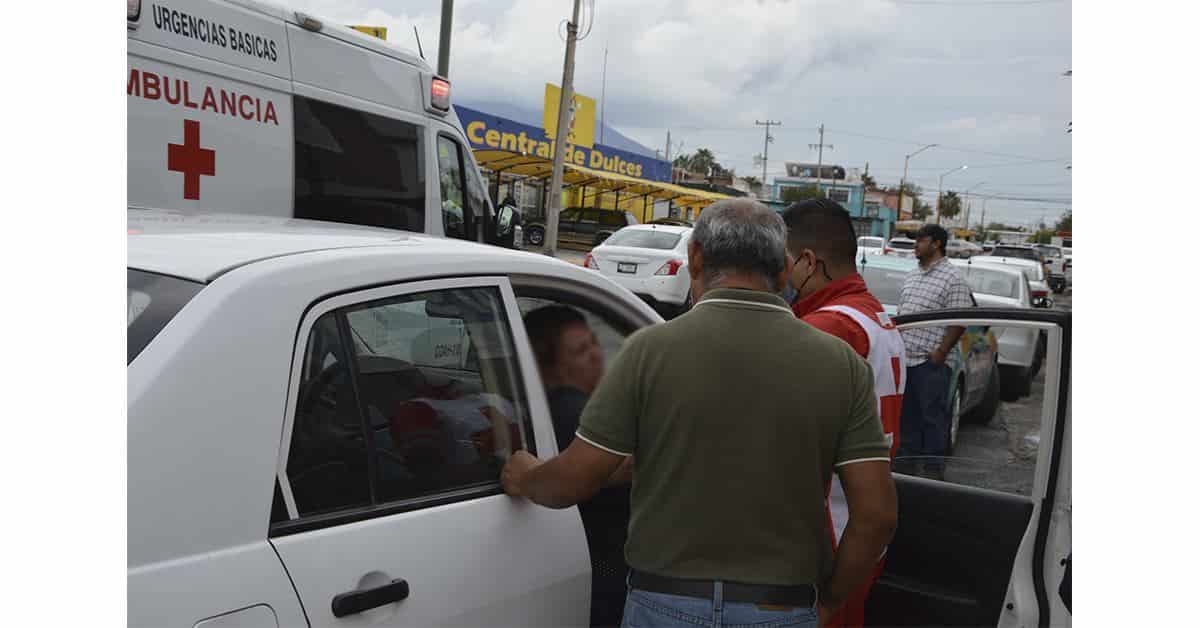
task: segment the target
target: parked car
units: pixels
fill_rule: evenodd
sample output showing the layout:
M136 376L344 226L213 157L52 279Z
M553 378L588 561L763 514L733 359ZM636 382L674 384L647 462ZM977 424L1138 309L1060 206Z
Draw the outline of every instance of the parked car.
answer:
M960 422L988 424L994 419L1000 399L1000 372L998 368L997 339L987 326L969 326L947 360L952 369L951 388L947 396L952 417L948 435L951 450L956 442ZM919 265L915 258L901 258L886 256L867 256L865 264L860 261L859 270L872 294L879 300L888 314L895 317L899 304L901 290L905 277Z
M884 255L890 255L905 258L915 258L915 252L916 241L910 238L904 237L895 237L888 241L883 251Z
M690 306L690 276L687 269L687 248L693 228L668 225L649 224L629 226L619 231L597 246L586 256L584 265L608 277L645 300L666 318L672 318Z
M596 208L571 208L562 210L559 216L559 232L558 245L563 248L589 249L600 243L617 231L629 225L638 224L637 218L630 212L617 210ZM534 221L524 228L528 243L534 246L543 246L546 229L544 221Z
M521 312L551 302L583 310L610 360L629 333L662 320L645 302L600 274L559 260L475 243L386 230L285 219L130 210L127 241L127 623L132 626L554 626L587 624L596 597L591 574L612 580L623 604L624 569L594 562L577 508L552 510L501 494L497 473L507 451L522 447L547 460L559 450ZM961 481L895 476L901 508L884 575L873 588L869 611L932 625L987 625L1003 613L1019 624L1062 623L1062 610L1041 600L1053 600L1064 575L1059 561L1070 553L1069 471L1072 433L1070 411L1070 360L1053 360L1060 370L1047 393L1048 418L1040 433L1044 453L1029 463L1038 495L964 489ZM1070 344L1070 313L982 310L898 318L897 325L1049 325L1057 330L1054 354Z
M1024 257L1007 257L994 255L980 256L971 259L971 264L978 264L1008 266L1020 269L1025 275L1029 281L1031 292L1031 302L1034 308L1049 308L1053 306L1053 301L1050 296L1050 291L1044 267L1040 262Z
M858 257L865 254L883 255L886 241L883 237L867 236L858 237L857 243L858 249Z
M1044 261L1044 255L1032 245L1027 244L1000 243L995 245L989 254L992 256L1001 257L1019 258L1031 260L1041 263Z
M1027 277L1019 268L1003 265L978 264L971 260L952 260L971 289L977 304L982 307L1033 309L1032 294ZM1039 331L1027 328L1002 328L995 332L998 343L1001 386L1000 398L1005 401L1012 401L1030 394L1036 369L1041 359L1041 344Z
M984 253L982 247L970 241L959 239L952 239L946 245L946 253L947 257L961 259Z
M1039 244L1034 247L1043 255L1048 276L1048 283L1055 294L1064 292L1067 286L1066 268L1067 260L1061 248L1053 245Z

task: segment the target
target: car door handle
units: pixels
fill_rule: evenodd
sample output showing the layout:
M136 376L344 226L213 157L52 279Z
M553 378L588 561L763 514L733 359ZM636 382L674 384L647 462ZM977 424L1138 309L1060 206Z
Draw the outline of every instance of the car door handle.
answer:
M333 598L331 605L333 615L339 618L359 613L391 603L401 601L407 598L409 594L409 585L404 579L396 579L389 583L378 587L348 592L337 595Z

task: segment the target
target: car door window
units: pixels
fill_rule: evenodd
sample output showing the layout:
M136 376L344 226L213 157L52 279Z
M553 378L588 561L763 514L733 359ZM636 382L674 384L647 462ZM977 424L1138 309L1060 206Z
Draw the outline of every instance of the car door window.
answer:
M288 459L287 474L299 516L399 502L476 488L495 492L502 463L512 451L527 448L530 417L508 319L498 287L486 286L420 292L352 305L323 314L310 331L302 384Z
M623 214L616 212L602 212L600 215L600 223L601 227L607 230L617 230L627 225Z
M463 239L470 239L470 218L467 212L466 196L464 192L465 183L461 157L458 143L446 136L439 134L437 142L443 228L446 236Z

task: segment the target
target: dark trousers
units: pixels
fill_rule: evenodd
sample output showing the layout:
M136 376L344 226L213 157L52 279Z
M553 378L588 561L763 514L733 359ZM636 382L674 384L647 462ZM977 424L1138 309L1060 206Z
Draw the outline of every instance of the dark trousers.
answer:
M907 376L902 407L900 445L898 456L908 457L917 456L926 457L927 468L942 469L944 463L939 459L947 454L950 416L948 402L951 368L945 364L938 366L927 360L918 365L907 367Z

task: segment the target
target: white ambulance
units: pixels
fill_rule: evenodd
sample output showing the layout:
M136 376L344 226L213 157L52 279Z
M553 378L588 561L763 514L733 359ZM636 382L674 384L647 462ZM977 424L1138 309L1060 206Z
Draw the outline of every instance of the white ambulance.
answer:
M520 241L520 217L508 206L495 213L464 134L450 106L450 84L417 55L347 27L259 0L127 0L128 203L130 207L283 216L385 227L512 246Z

